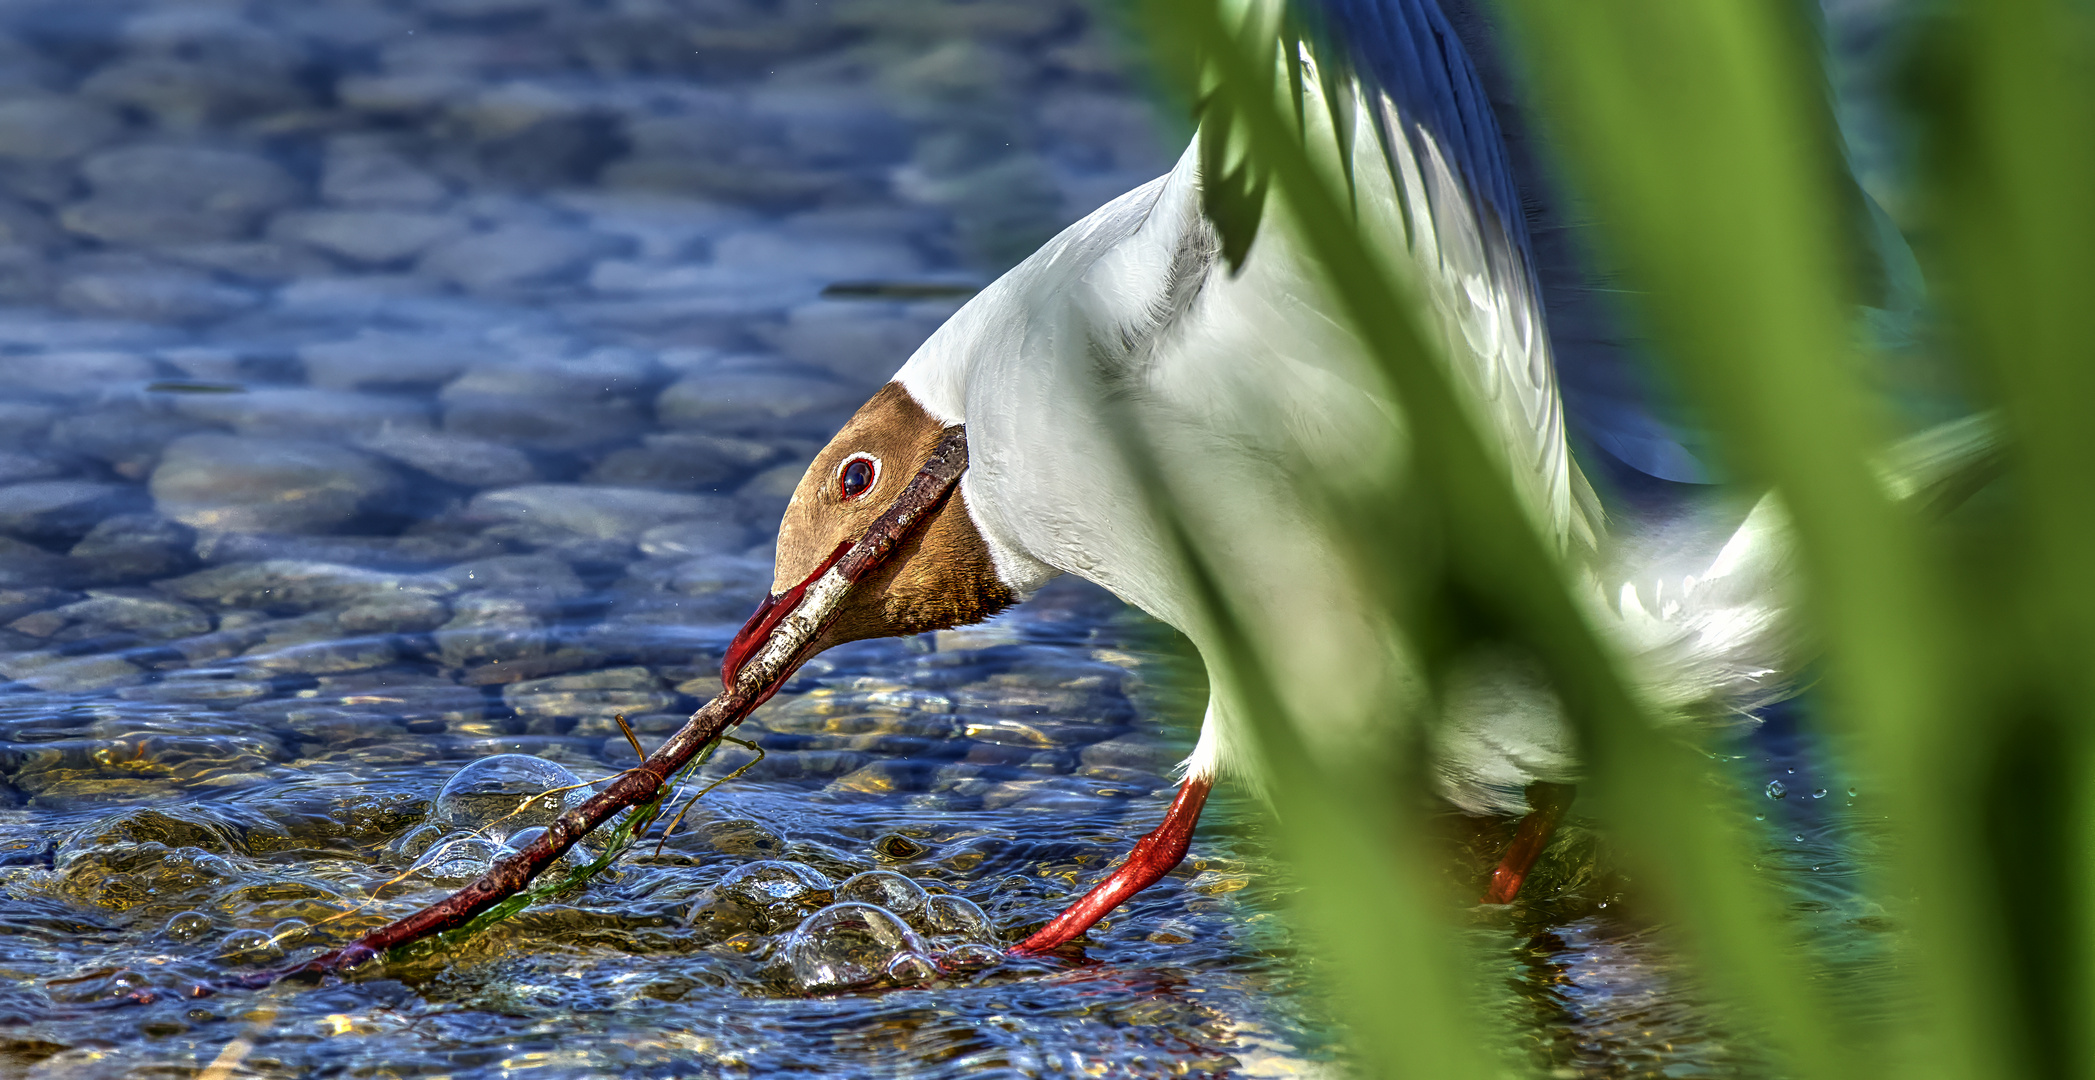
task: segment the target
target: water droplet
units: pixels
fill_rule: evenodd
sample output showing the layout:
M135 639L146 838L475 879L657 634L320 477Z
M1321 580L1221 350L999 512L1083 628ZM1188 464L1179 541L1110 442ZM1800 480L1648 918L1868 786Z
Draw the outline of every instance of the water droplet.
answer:
M1787 793L1786 785L1780 779L1768 783L1765 790L1766 796L1771 799L1784 799Z
M874 904L908 919L922 910L927 900L926 892L912 880L891 871L875 870L856 874L837 887L836 898L840 901L857 901Z
M209 916L197 911L183 911L172 916L163 929L164 936L176 942L186 942L194 940L212 930L212 922Z
M1786 775L1794 775L1794 768L1788 768L1784 771Z
M1795 835L1794 840L1800 843L1804 841L1805 837L1801 833Z
M1753 816L1753 820L1758 821L1764 821L1766 816L1765 814L1757 813Z
M1855 787L1850 787L1847 791L1847 795L1851 798L1855 797L1859 794Z
M871 984L882 977L899 952L925 953L924 943L898 916L871 904L851 902L828 906L805 920L789 937L783 954L795 981L804 991L821 992Z
M1811 796L1814 799L1822 799L1828 794L1827 790L1823 788L1819 788L1812 791Z
M438 882L464 882L477 878L486 872L502 849L495 841L479 836L461 836L443 842L430 849L414 866L414 872Z
M502 754L478 759L458 771L445 785L437 797L430 821L453 830L477 831L498 841L526 827L549 825L566 809L587 800L590 792L576 786L581 780L566 767L544 759L522 754Z

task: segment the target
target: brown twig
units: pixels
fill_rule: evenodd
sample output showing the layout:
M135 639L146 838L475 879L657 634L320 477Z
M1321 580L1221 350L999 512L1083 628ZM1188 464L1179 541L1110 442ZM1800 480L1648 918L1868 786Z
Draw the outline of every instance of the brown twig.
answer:
M448 897L304 964L237 982L259 987L291 974L339 974L383 956L387 951L460 926L519 892L578 841L619 812L651 802L691 758L762 703L810 654L809 647L840 606L851 585L882 563L917 525L946 498L968 462L963 427L949 427L935 452L893 504L841 558L808 589L800 605L775 627L765 645L743 664L734 684L698 710L679 731L637 766L616 777L606 789L556 819L541 836L519 852L496 863L485 875Z

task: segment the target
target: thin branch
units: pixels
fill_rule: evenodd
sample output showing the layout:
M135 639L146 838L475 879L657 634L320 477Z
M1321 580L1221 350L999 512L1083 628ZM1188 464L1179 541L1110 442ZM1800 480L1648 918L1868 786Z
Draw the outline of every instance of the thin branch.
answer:
M485 875L448 897L328 953L291 968L228 981L231 985L261 987L290 975L326 976L346 973L413 942L462 927L526 889L534 879L584 837L622 811L656 803L671 778L773 693L812 654L811 646L859 580L886 560L905 537L942 503L968 464L964 427L949 427L936 449L905 490L855 544L807 590L800 604L779 623L763 646L742 665L734 685L715 697L641 764L617 776L606 789L555 820L540 837L519 852L497 862ZM219 987L198 985L191 996L207 996Z

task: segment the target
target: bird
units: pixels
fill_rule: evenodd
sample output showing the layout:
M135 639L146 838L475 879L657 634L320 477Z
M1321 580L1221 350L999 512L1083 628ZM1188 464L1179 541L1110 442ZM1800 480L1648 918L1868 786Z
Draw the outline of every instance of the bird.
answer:
M1311 749L1330 754L1401 754L1375 731L1436 693L1441 717L1429 749L1434 790L1464 814L1522 820L1482 899L1510 903L1570 801L1580 766L1565 712L1538 666L1517 652L1485 647L1457 660L1429 691L1417 652L1369 597L1360 554L1335 525L1353 491L1396 491L1409 452L1400 408L1337 307L1285 209L1267 208L1248 246L1216 219L1221 157L1203 151L1204 126L1169 172L1086 215L969 300L848 420L808 466L780 520L772 591L729 646L722 665L727 685L801 595L897 497L951 429L964 426L968 463L956 489L850 596L810 649L977 623L1014 606L1063 573L1087 579L1187 636L1207 667L1211 697L1166 817L1111 873L1013 950L1032 954L1060 948L1183 861L1210 790L1225 776L1259 783L1242 677L1224 659L1226 629L1198 594L1205 573L1242 620ZM1636 345L1577 253L1575 212L1550 197L1520 117L1510 115L1489 19L1464 0L1306 0L1319 32L1279 59L1298 71L1306 133L1345 162L1361 231L1395 265L1535 528L1571 569L1589 611L1647 698L1666 711L1736 718L1785 693L1802 651L1791 629L1790 541L1779 498L1767 495L1743 515L1675 514L1634 529L1609 519L1573 445L1560 350L1579 354L1572 399L1585 403L1587 457L1605 455L1608 467L1671 481L1704 481L1706 466L1676 426L1614 391ZM1909 448L1897 474L1916 491L1970 466L1985 439L1970 433ZM1204 566L1191 566L1182 537L1192 537Z

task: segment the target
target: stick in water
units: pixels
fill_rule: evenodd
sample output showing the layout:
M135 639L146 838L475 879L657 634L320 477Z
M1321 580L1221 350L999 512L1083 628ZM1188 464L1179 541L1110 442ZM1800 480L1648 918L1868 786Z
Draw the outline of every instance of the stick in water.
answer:
M964 427L948 427L935 452L892 505L843 556L808 587L800 604L772 630L764 645L741 666L734 684L698 710L679 731L638 766L619 775L601 792L561 816L525 849L496 863L485 875L447 898L296 967L243 981L263 986L289 974L338 974L382 956L384 952L460 926L520 891L578 841L619 812L648 803L698 753L765 700L808 658L807 648L838 609L853 584L884 561L921 521L944 500L967 465Z

